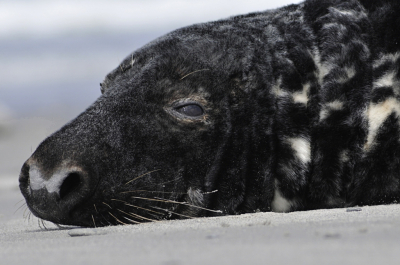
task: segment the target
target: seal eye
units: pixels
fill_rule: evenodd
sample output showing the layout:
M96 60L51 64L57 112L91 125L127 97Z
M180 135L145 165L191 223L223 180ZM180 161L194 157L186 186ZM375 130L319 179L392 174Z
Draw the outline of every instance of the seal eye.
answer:
M196 104L189 104L181 106L175 108L176 111L186 116L193 117L198 117L203 115L204 113L204 111L202 107Z

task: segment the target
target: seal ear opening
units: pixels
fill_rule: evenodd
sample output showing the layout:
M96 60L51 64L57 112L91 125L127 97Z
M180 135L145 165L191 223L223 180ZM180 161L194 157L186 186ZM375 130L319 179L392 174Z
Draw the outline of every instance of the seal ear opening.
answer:
M105 84L103 88L103 83L100 83L100 88L101 94L104 94L105 90Z
M101 94L104 94L109 88L107 85L107 78L102 82L100 84L100 88Z

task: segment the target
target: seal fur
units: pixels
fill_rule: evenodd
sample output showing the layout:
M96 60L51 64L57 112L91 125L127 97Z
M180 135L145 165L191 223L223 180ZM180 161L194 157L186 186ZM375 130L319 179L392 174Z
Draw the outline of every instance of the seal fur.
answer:
M259 211L290 211L398 202L400 195L400 123L399 119L400 63L400 4L396 1L308 0L300 4L186 27L161 37L129 55L101 84L102 97L74 120L45 140L23 166L20 177L20 187L30 209L36 216L56 223L89 226L97 226L144 222L163 219L245 213Z

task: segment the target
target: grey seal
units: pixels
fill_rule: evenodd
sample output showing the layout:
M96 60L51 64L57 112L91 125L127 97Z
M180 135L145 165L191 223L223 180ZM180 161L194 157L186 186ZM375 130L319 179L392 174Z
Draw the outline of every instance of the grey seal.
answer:
M159 38L129 55L101 84L101 95L97 101L75 119L43 141L23 166L20 175L20 188L32 213L40 218L60 224L86 226L99 226L139 223L164 219L248 213L259 211L273 211L282 212L362 205L393 203L400 199L400 50L400 5L399 1L308 0L303 3L182 28Z

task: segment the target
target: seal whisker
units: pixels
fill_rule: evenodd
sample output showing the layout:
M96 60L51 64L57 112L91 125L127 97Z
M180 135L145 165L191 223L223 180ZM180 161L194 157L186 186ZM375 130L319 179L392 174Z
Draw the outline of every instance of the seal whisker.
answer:
M109 225L113 225L101 214L100 214L102 218L102 220L103 218L106 223L105 225L102 221L100 221L103 226L106 226L108 224Z
M29 207L26 207L23 213L23 218L28 221L29 221L29 213L27 214L26 212L28 208Z
M96 205L94 203L94 207L97 214L98 213Z
M30 222L29 220L30 223L34 223L34 218L35 220L36 216L35 217L31 211L29 214L29 218Z
M136 217L140 219L147 220L153 222L158 222L158 221L153 219L147 218L143 216L133 213L127 213L128 215L132 215L132 217Z
M149 218L143 217L143 216L132 213L128 213L118 209L117 210L127 215L138 219L147 220L152 222L156 222L158 221ZM140 223L142 222L137 222Z
M27 216L28 222L29 223L30 222L31 214L30 210Z
M120 200L114 199L110 199L112 200L122 202L126 204L124 205L130 206L135 208L140 209L151 212L162 215L163 215L165 214L161 213L145 208L130 204L127 202Z
M159 169L155 170L154 170L141 175L131 180L124 184L126 185L132 182L133 181L134 181L142 177L154 172L159 171L161 170Z
M159 183L156 184L159 186L172 182L176 181L182 178L183 177L178 177L176 178L165 182ZM144 185L140 187L144 188L146 188L149 186L146 185Z
M168 203L172 203L176 204L185 205L191 207L200 209L212 212L218 213L222 213L222 211L218 210L213 210L205 208L198 206L193 205L186 202L179 202L171 200L156 197L154 198L150 198L140 197L132 196L131 198L146 200L152 201L156 201Z
M155 197L157 199L161 199L166 201L167 202L180 204L188 206L195 208L196 208L212 212L217 213L222 213L222 211L220 210L214 210L206 208L191 204L187 202L179 202L171 200Z
M27 216L26 212L28 209L28 207L26 207L23 212L23 217L25 218Z
M31 214L31 212L28 207L26 207L23 213L23 217L25 218L30 216L29 215ZM28 214L26 213L28 210Z
M44 220L40 218L38 218L38 225L40 228L41 229L48 230L48 229L44 223Z
M144 223L142 222L138 221L140 222L130 219L129 215L128 217L124 216L123 217L123 218L130 221L132 225L133 224L140 224Z
M206 192L201 193L203 194L212 194L218 192L218 190L214 190L215 191Z
M131 190L133 191L129 191L121 192L121 194L127 193L138 192L142 192L157 193L170 194L185 195L189 193L185 193L169 192L157 191L141 190Z
M182 80L190 75L195 73L198 72L209 70L211 69L200 69L202 70L197 70L192 72L188 74L187 74L180 79L178 80Z
M96 226L96 225L93 215L91 215L93 222L95 228Z
M183 177L177 177L177 178L166 181L165 182L157 183L158 186L164 185L169 183L172 182L176 181L181 179ZM149 186L147 185L142 185L141 188L149 188ZM120 193L125 193L123 192L122 192ZM182 194L184 194L183 192Z
M122 217L122 218L130 222L126 225L135 224L136 224L135 221L127 217L123 216Z
M45 220L43 219L41 219L41 222L42 224L45 229L46 230L50 230L46 227L45 223Z
M176 181L182 178L183 177L178 177L176 178L165 182L159 183L158 184L159 186L162 185L172 182ZM146 188L146 186L143 186L143 188Z
M122 211L118 209L117 210L121 212L121 217L124 219L129 221L130 223L128 224L140 224L144 222L144 221L139 220L135 220L131 218L132 216L128 213Z
M104 220L105 221L110 225L112 225L104 216L102 213L99 213L99 214ZM105 225L101 222L101 223L103 226Z
M103 204L107 206L111 209L112 209L112 207L106 203L104 202L102 202Z
M189 193L172 192L155 191L143 190L130 190L132 191L128 191L120 192L120 194L136 192L144 192L155 193L172 194L182 195L186 195ZM215 191L205 192L200 193L202 194L210 194L218 192L218 190L213 190Z
M60 229L70 229L66 226L64 226L56 223L52 223L55 225Z
M109 212L108 212L116 221L122 224L127 225L127 224L119 220L119 219Z
M40 218L40 221L45 230L47 230L47 228L44 223L43 219Z
M16 209L13 214L17 214L15 213L19 211L19 210L25 206L26 206L26 203L23 204Z
M167 212L171 214L173 214L187 218L192 219L196 218L195 217L182 214L171 211L172 210L165 209L158 207L154 206L150 206L150 207L160 210Z
M23 202L23 204L26 204L26 201L23 199L21 199L21 200L14 204L14 207L18 205L19 203Z

